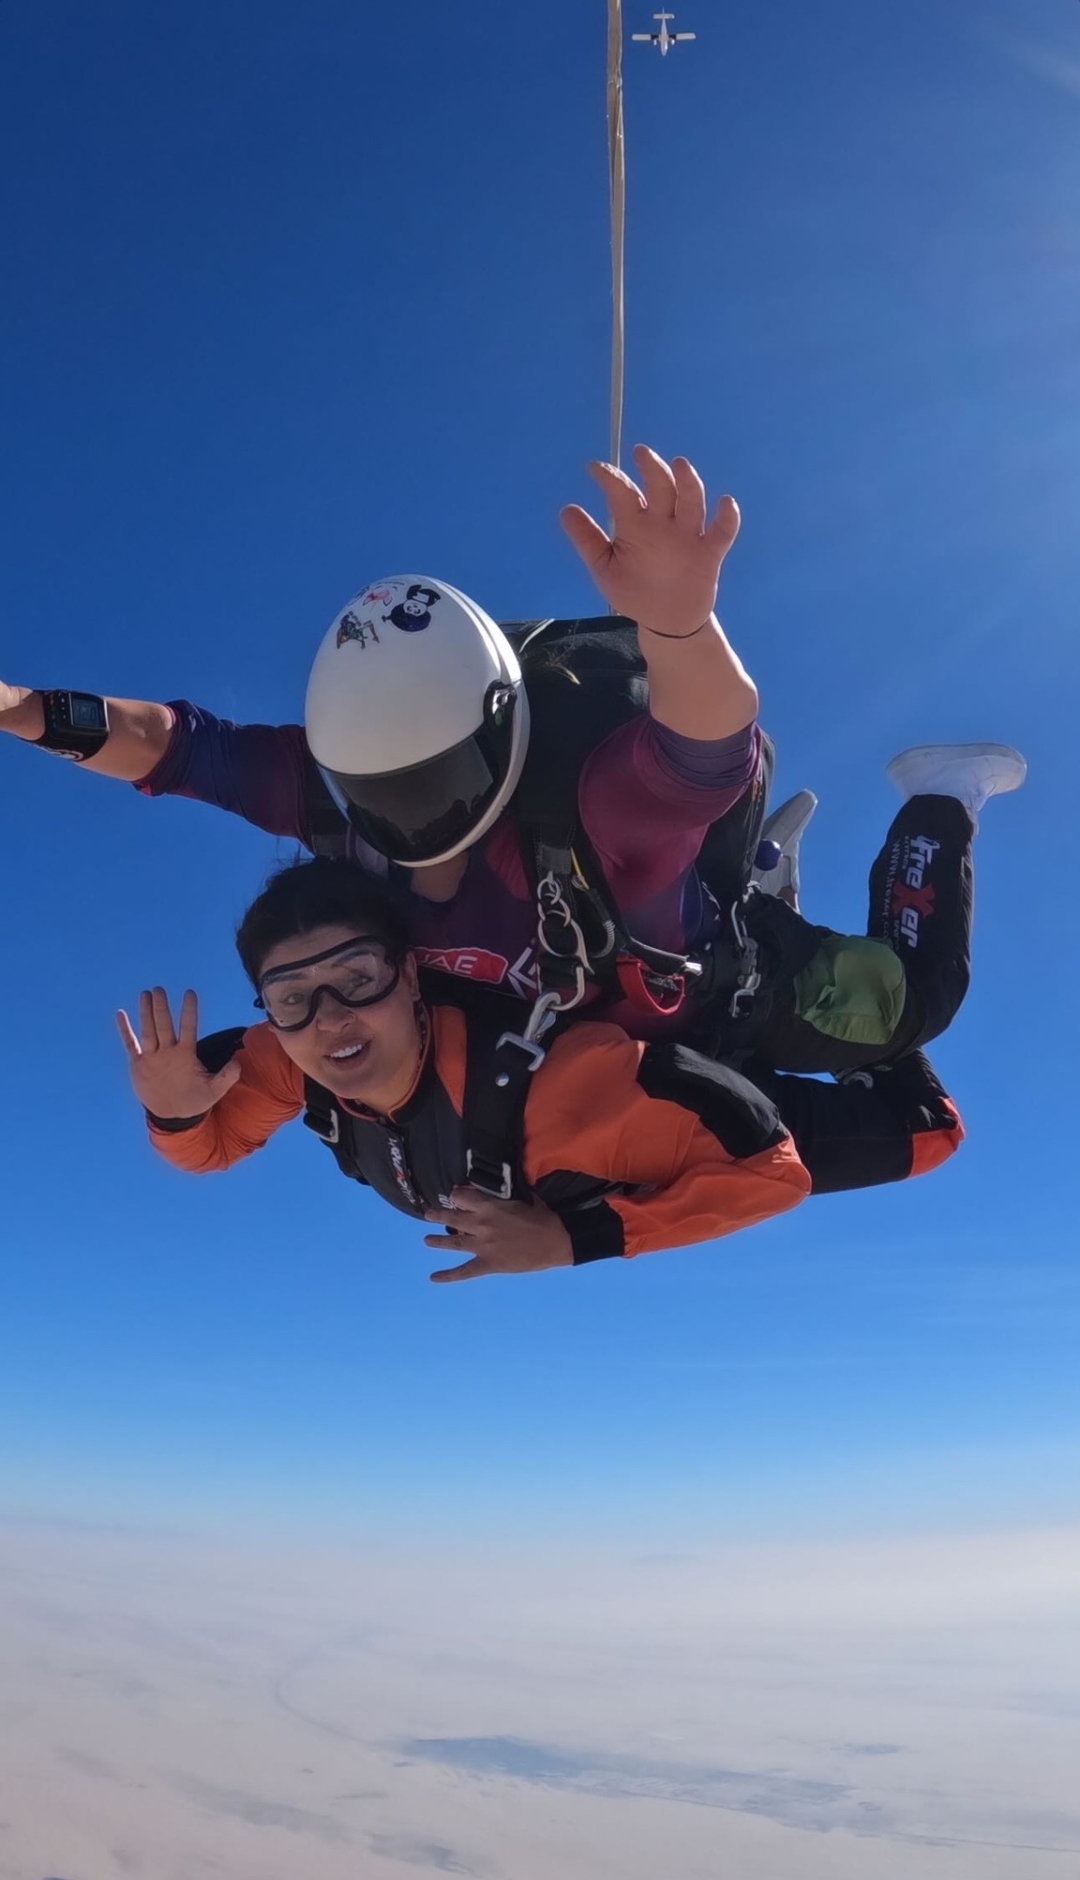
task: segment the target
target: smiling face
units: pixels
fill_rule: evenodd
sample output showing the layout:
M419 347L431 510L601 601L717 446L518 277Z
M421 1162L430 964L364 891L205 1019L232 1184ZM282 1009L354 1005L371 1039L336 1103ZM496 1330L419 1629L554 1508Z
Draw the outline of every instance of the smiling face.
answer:
M405 1100L414 1082L423 1046L415 963L409 954L402 963L399 982L383 1000L366 1006L347 1006L325 992L318 1001L314 1017L302 1030L275 1032L283 1051L302 1072L343 1100L355 1102L381 1113L388 1113ZM273 973L277 995L294 984L283 970L359 938L362 930L346 924L326 924L275 944L261 961L260 982ZM340 971L328 960L325 973L317 965L298 970L295 983L299 1016L319 984L340 981ZM363 961L349 958L349 965L355 969L360 990Z

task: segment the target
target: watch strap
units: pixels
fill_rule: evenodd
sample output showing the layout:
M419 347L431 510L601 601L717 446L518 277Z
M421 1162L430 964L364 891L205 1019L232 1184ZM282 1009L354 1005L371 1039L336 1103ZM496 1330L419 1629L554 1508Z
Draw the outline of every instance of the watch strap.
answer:
M110 736L107 701L99 695L61 690L41 691L45 728L41 736L33 741L41 748L80 762L98 754ZM80 700L98 706L101 723L96 726L78 725L75 706Z

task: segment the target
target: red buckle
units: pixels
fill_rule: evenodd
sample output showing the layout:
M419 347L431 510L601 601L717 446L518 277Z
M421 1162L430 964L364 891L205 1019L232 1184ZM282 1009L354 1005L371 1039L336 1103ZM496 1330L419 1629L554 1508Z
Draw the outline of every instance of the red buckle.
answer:
M623 995L637 1010L654 1014L671 1015L679 1011L684 1001L686 990L684 974L661 976L647 967L644 962L634 956L620 955L615 966Z

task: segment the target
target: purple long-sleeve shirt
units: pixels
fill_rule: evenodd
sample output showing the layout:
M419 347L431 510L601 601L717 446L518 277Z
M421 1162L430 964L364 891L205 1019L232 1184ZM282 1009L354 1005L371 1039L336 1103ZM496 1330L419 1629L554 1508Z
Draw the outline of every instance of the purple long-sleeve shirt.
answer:
M726 739L706 743L685 739L643 715L618 728L588 757L578 789L582 824L605 873L612 896L637 939L675 951L705 936L714 910L693 869L707 828L734 807L756 774L760 745L754 725ZM159 765L135 787L148 796L179 795L230 811L270 833L314 848L316 827L324 828L332 801L300 726L235 725L185 701L176 701L172 737ZM449 902L431 902L413 888L411 925L415 949L420 962L529 996L537 985L535 915L514 824L504 815L468 853L465 876ZM349 853L370 865L373 857L348 828ZM618 1017L632 1030L642 1029L622 1007Z

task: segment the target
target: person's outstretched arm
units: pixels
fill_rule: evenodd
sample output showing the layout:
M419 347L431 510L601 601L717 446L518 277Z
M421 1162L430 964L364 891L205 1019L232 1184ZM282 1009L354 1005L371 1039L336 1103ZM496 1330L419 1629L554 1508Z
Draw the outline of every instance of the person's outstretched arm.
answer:
M176 795L223 809L274 835L296 839L312 848L315 818L340 820L299 725L238 725L182 700L164 704L108 697L110 735L96 756L83 760L80 767L136 785L145 796ZM44 723L41 691L0 684L0 728L30 743L41 737Z
M175 1026L166 993L160 986L140 993L138 1031L124 1012L117 1013L118 1028L128 1056L132 1086L146 1114L151 1143L164 1160L187 1172L200 1174L223 1170L262 1147L273 1133L303 1110L303 1079L264 1024L249 1027L239 1049L218 1071L207 1071L197 1051L198 1017L196 995L186 991Z
M609 464L593 463L589 470L606 496L612 521L610 536L577 504L562 510L561 523L608 605L638 622L640 647L648 668L651 715L657 722L682 737L705 742L723 739L743 730L757 717L758 691L725 636L714 612L722 563L738 532L740 519L734 499L724 495L710 521L703 483L690 462L678 456L669 463L641 444L633 452L643 487Z
M174 725L174 714L167 704L107 697L110 731L106 742L96 755L82 760L83 769L130 783L142 781L159 763L167 750ZM45 724L41 690L0 683L0 730L32 743L42 738Z

